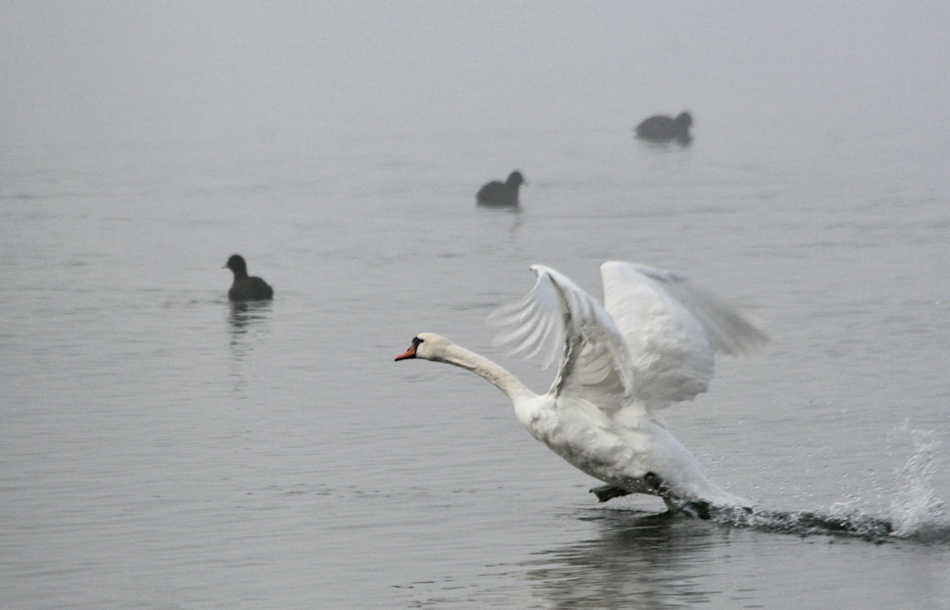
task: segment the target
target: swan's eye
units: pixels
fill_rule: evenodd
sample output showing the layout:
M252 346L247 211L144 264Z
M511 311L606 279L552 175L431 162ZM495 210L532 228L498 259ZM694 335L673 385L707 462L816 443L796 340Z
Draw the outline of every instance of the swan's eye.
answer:
M417 346L424 342L424 340L418 337L415 337L412 341L413 347L419 347Z

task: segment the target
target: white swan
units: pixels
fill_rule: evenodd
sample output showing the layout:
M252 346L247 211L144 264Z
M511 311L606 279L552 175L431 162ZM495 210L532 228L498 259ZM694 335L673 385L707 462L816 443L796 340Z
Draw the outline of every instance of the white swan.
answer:
M746 502L718 488L704 475L697 460L655 419L655 411L705 392L713 376L715 352L737 355L754 351L769 340L755 324L707 292L691 286L682 276L640 265L608 261L601 266L605 300L603 306L558 271L537 264L530 268L539 278L527 297L498 309L488 319L503 328L497 339L517 355L532 357L549 347L549 365L561 351L560 367L549 392L537 396L504 368L434 333L420 333L396 360L419 358L452 364L472 371L494 384L512 400L517 417L533 436L580 470L608 484L593 490L601 501L630 493L661 495L670 511L682 511L708 519L710 508L746 506Z

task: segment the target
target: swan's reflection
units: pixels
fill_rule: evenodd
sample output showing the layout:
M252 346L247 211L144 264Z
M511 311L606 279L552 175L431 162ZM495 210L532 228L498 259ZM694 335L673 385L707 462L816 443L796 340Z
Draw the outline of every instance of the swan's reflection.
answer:
M604 511L598 515L600 534L596 539L582 541L541 553L538 559L521 564L529 570L518 576L529 580L532 596L542 599L546 608L645 608L654 609L677 608L709 601L702 585L705 575L699 568L711 565L711 555L726 533L706 522L665 514L651 514L623 511Z

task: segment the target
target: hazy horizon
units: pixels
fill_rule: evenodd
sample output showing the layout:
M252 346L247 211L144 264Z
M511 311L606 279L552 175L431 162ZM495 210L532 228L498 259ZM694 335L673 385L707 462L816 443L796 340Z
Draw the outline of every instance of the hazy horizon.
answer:
M950 98L949 5L934 3L734 4L597 2L379 3L373 2L245 3L4 2L0 33L3 85L0 89L0 136L8 145L35 142L254 138L268 141L354 132L402 134L421 130L483 129L487 130L629 128L649 114L693 111L698 132L766 131L779 114L785 124L806 124L816 133L839 127L858 130L932 128L946 134L945 109Z

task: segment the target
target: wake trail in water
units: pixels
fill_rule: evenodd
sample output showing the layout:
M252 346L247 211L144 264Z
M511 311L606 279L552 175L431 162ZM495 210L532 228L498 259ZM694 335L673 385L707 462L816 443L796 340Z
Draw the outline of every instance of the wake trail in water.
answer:
M895 531L894 525L890 520L866 515L837 515L811 511L783 511L729 508L713 511L709 519L720 524L753 529L759 531L799 535L801 536L820 535L857 537L869 539L878 539L893 535ZM950 528L946 532L950 537Z
M871 516L854 510L842 511L833 509L827 513L816 511L784 511L753 509L742 507L712 507L707 515L710 520L720 524L762 531L806 536L817 535L856 537L872 540L882 540L888 538L914 540L923 542L950 543L950 523L944 517L944 503L939 497L932 480L937 470L940 457L938 450L939 444L932 431L910 430L906 421L898 432L909 434L913 441L913 452L896 474L903 485L891 499L888 517Z

